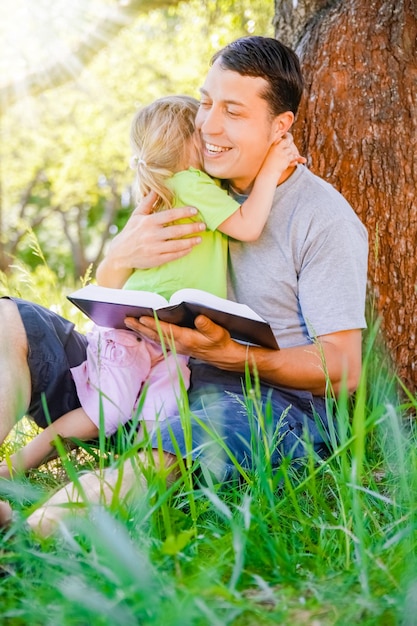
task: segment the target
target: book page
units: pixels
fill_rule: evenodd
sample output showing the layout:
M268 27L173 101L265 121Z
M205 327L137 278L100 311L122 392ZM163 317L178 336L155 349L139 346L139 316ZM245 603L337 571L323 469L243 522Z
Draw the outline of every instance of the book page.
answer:
M187 302L191 303L202 304L206 306L217 310L227 312L236 315L263 322L265 320L254 311L249 306L226 299L201 290L189 288L185 288L178 291L171 296L170 301L170 305L179 304L182 302Z
M229 300L218 297L198 289L183 289L176 293L169 304L163 296L149 292L107 288L94 285L89 285L66 297L99 326L110 328L126 329L125 321L126 317L153 316L156 310L158 318L162 321L189 328L195 328L194 321L198 315L206 315L215 323L228 330L234 339L274 349L279 348L271 328L266 322L249 307ZM180 302L173 305L174 300Z
M128 305L133 305L155 309L167 306L169 302L162 296L152 292L109 288L95 285L87 285L87 286L69 295L73 298L98 302L105 302Z

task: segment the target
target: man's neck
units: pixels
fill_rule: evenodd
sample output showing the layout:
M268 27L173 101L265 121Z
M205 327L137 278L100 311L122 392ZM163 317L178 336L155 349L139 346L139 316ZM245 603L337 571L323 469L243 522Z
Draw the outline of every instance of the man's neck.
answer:
M248 196L252 190L254 182L253 180L249 186L242 190L239 186L239 183L234 183L236 182L230 179L227 184L230 191L237 195L244 195ZM283 172L281 176L277 182L277 186L278 186L285 182L294 172L296 168L295 166L290 166Z
M283 183L293 174L296 169L296 166L290 166L285 170L278 181L277 186L281 185Z
M253 183L248 190L242 191L235 186L232 181L227 181L227 187L230 193L234 195L249 195L250 192L253 186Z

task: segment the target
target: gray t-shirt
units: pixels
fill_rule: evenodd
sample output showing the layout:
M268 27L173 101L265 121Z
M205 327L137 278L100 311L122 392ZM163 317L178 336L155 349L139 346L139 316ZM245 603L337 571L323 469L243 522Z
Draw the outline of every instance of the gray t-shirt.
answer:
M314 337L339 331L365 327L365 302L368 246L366 230L348 203L332 186L313 174L305 166L297 166L295 172L282 184L277 187L270 216L262 234L256 242L246 243L229 239L229 297L250 306L270 323L281 348L310 344ZM246 197L234 195L242 203Z

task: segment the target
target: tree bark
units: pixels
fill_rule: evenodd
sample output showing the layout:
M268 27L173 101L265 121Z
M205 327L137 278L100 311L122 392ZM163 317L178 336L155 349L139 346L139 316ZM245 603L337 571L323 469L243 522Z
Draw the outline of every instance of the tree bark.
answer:
M306 90L294 130L294 134L300 149L307 157L310 169L332 183L349 201L367 227L370 239L369 278L369 296L382 320L382 328L387 345L403 381L414 392L417 388L417 271L416 254L417 232L417 169L415 156L417 152L417 5L414 0L345 0L332 3L308 22L297 48L306 81Z
M295 49L298 44L300 39L306 31L306 29L312 27L313 23L320 19L321 11L335 4L339 0L275 0L275 15L273 20L273 24L276 38L288 46Z

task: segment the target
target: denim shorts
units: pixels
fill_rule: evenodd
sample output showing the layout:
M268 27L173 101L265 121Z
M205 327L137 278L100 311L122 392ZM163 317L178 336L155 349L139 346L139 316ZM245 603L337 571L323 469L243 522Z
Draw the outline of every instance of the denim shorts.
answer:
M38 425L43 428L64 414L80 406L70 369L82 363L86 357L87 338L75 330L74 324L55 313L37 304L16 298L9 298L16 303L27 335L28 347L28 363L31 376L32 386L31 398L28 414Z
M268 460L273 467L279 467L283 457L295 460L305 458L310 451L323 457L329 454L328 413L329 409L328 402L323 396L313 396L310 392L270 386L261 384L254 393L248 390L241 374L224 371L190 359L191 385L189 395L189 411L160 423L159 432L153 435L154 446L161 445L165 451L175 455L179 451L183 458L188 456L207 468L221 483L237 475L236 464L245 469L255 468Z

